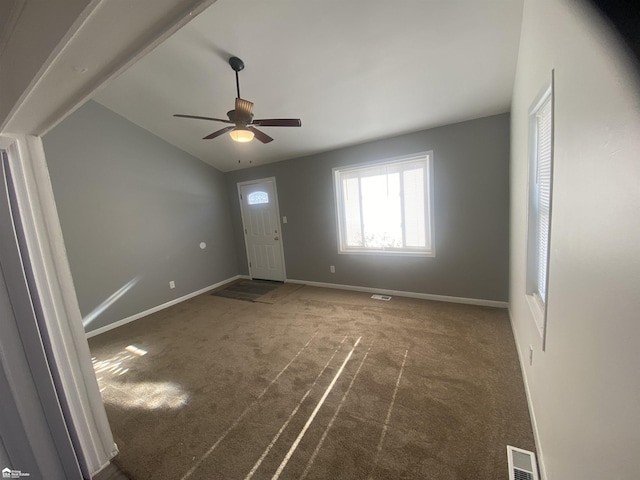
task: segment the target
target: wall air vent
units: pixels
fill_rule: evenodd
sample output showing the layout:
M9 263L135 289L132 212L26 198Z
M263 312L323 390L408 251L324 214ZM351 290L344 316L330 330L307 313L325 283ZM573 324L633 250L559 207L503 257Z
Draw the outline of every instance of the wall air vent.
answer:
M535 454L529 451L510 446L507 446L507 451L509 475L509 480L539 480Z
M387 295L383 295L375 294L370 297L373 299L387 301L391 300L392 297Z

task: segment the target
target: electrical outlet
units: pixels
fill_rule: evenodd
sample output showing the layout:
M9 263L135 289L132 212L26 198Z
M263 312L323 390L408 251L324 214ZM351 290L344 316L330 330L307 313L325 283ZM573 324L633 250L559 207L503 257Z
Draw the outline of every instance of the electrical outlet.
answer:
M170 289L174 289L175 287L175 281L170 281L169 284Z
M282 222L283 224L287 224L288 221L286 216L283 216L282 218Z
M533 362L533 356L534 350L532 345L529 345L529 365L532 366Z
M330 273L334 273L336 272L335 267L336 266L332 265L330 267Z

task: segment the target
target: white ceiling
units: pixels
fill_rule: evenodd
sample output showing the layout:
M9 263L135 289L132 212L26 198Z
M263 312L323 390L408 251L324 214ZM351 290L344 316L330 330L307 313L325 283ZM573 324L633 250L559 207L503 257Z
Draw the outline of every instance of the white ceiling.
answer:
M301 156L376 139L509 111L517 58L523 0L435 0L429 1L329 0L219 0L97 94L95 100L169 142L221 170L227 171ZM254 102L255 118L300 117L303 128L261 128L276 140L268 144L237 144L227 135L211 140L200 139L225 125L220 123L171 117L178 113L226 118L226 112L234 107L235 77L226 60L232 55L240 56L247 66L240 74L241 97Z

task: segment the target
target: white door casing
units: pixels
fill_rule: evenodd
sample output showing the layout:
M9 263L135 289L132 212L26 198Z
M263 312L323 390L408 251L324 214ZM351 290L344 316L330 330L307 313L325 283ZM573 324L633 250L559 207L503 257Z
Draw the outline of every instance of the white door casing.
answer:
M11 169L16 200L35 288L46 327L45 332L52 354L49 360L59 374L60 401L67 405L65 418L73 435L82 473L87 477L96 472L118 453L110 428L93 367L67 257L42 144L40 137L16 135L12 136L0 136L0 148L6 151Z
M258 180L238 183L238 189L249 270L251 278L279 281L285 281L284 257L275 177Z

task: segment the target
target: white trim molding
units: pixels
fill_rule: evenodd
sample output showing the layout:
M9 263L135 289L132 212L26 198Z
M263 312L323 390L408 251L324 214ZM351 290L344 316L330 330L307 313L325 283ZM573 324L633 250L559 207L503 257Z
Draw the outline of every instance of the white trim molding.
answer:
M362 292L375 293L422 299L474 305L494 307L499 308L507 308L506 302L437 295L372 288L346 285L290 279L286 279L285 283L297 284ZM86 333L86 339L91 338L162 310L207 292L221 287L240 279L250 279L250 275L236 275L199 290L144 311Z
M453 303L465 304L501 308L508 308L508 302L489 300L460 297L430 294L425 293L401 291L358 286L301 280L291 279L286 279L285 283L301 284L311 286L370 293L421 299Z
M90 331L86 333L86 338L88 339L111 330L147 316L187 300L194 297L223 286L240 279L249 279L250 277L246 275L237 275L234 276L188 294L165 303L110 324Z
M6 149L14 183L16 198L36 290L46 329L47 337L60 382L58 395L67 408L66 420L69 428L75 433L75 446L84 476L93 474L118 453L109 425L93 368L68 261L41 139L33 136L3 137L2 143L7 145Z

